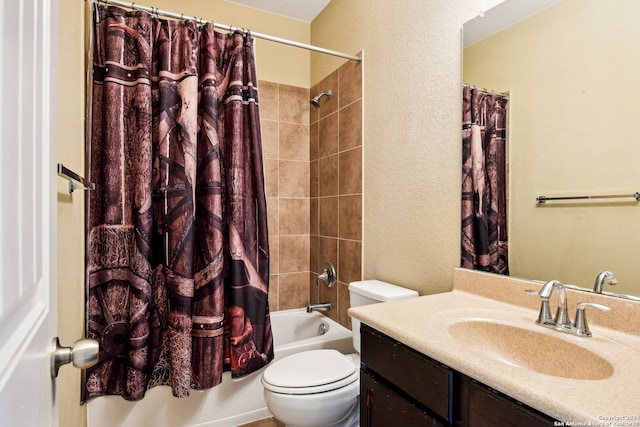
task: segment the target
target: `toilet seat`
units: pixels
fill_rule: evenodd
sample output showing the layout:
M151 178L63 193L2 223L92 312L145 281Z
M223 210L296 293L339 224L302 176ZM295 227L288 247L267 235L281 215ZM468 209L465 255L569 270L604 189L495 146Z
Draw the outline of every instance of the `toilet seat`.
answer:
M293 354L275 362L264 371L262 378L262 382L266 390L281 394L304 395L320 393L334 390L344 387L357 381L359 377L359 370L350 359L336 350L330 349L322 349L301 352Z

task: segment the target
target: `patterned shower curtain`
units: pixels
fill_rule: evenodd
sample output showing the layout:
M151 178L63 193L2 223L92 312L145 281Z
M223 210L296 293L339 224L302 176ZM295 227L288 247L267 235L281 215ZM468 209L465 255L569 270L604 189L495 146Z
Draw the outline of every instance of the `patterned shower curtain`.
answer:
M465 85L463 89L462 164L461 267L508 275L507 205L506 194L506 134L508 97L484 91Z
M198 28L195 21L163 20L140 11L128 12L119 8L96 5L96 22L94 28L90 176L97 188L90 193L88 216L87 293L87 336L100 340L100 362L86 372L86 399L102 395L120 395L128 400L140 400L150 386L169 385L176 397L188 396L190 389L204 389L220 384L225 368L235 377L253 372L274 358L268 304L269 253L257 86L252 37L244 33L222 34L214 31L212 23Z

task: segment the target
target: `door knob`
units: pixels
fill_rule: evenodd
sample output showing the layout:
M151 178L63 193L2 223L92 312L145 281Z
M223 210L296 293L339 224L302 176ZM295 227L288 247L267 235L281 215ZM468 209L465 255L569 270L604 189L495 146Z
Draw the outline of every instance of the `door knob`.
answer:
M57 377L60 366L72 362L74 366L81 369L85 369L91 367L98 361L99 353L99 344L97 340L87 338L76 341L72 347L63 347L60 345L59 338L55 337L52 342L51 361L51 375L53 379Z

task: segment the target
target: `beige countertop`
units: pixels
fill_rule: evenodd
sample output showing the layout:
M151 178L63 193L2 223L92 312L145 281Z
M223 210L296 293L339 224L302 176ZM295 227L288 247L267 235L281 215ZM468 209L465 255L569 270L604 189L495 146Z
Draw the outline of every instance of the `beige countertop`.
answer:
M637 389L640 384L640 303L576 291L568 293L569 314L573 319L576 302L596 302L609 306L612 310L606 313L586 310L593 337L580 337L547 329L535 324L540 304L538 296L525 294L524 289L539 289L539 283L456 269L454 276L454 289L449 292L411 299L351 308L349 314L410 347L446 365L561 421L577 423L584 422L601 422L605 425L640 425L640 396ZM578 345L600 356L613 366L612 372L602 379L575 379L539 373L512 361L490 356L491 349L484 350L476 337L474 345L470 346L468 341L457 339L450 333L450 327L457 322L469 320L490 320L506 325L514 325L522 330L551 335L571 345ZM545 361L570 367L580 363L574 359L580 355L546 349ZM530 352L542 351L536 342L531 342ZM552 295L552 312L555 312L555 295ZM507 335L495 339L509 339Z

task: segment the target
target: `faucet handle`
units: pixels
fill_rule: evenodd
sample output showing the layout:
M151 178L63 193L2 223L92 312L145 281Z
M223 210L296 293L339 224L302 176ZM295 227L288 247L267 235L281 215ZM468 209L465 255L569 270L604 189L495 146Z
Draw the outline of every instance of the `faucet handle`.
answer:
M589 307L597 309L601 311L610 311L610 308L601 304L591 303L585 302L581 302L576 305L576 312L575 319L572 325L575 329L578 336L593 336L589 329L585 312L585 308Z
M317 287L320 280L325 281L328 287L332 288L335 286L337 278L336 270L331 262L327 262L325 265L321 274L317 276L315 282Z
M548 298L541 298L541 306L538 318L536 321L537 324L551 324L553 321L550 310ZM528 290L523 291L528 294L531 295L539 296L539 290L528 289Z

